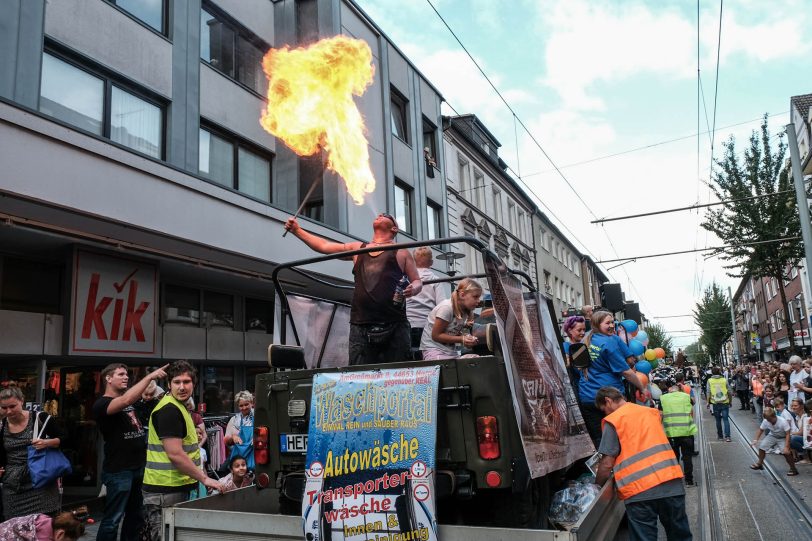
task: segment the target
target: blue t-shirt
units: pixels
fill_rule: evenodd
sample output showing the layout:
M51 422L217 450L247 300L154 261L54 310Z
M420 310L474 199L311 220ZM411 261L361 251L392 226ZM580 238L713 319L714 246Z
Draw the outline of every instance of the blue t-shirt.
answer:
M579 397L582 403L594 403L597 391L604 386L610 385L623 392L622 373L629 369L623 352L620 346L620 339L615 335L611 336L593 333L589 349L591 364L588 370L588 379L582 372L579 382Z
M629 347L626 343L620 336L616 335L611 335L618 343L620 352L624 359L631 357L635 357L634 356Z
M568 341L564 341L563 344L563 349L565 354L568 355L569 353L570 346L570 342Z

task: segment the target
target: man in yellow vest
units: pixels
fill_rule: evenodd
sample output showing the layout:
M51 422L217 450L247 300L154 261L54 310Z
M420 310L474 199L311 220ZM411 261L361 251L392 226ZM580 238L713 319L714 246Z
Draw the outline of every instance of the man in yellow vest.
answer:
M726 378L721 375L721 370L718 366L714 366L711 371L711 376L707 382L707 390L706 394L708 403L712 408L712 412L716 421L717 436L719 440L731 441L730 434L729 409L732 399L728 386Z
M663 429L659 410L626 402L622 394L613 386L603 386L596 392L595 405L607 416L603 419L602 436L598 451L601 455L596 476L596 483L602 485L614 474L615 486L619 498L624 500L628 520L630 541L646 541L658 538L657 518L662 523L670 541L691 541L692 536L685 508L685 491L682 480L683 475L679 464Z
M188 500L191 492L201 481L206 487L223 492L221 484L207 476L200 466L200 452L196 428L185 405L186 400L192 396L196 381L196 370L190 363L181 360L171 364L166 371L170 384L169 392L162 398L153 410L149 422L146 462L143 483L143 500L150 541L160 541L162 529L162 509Z
M676 457L682 459L686 485L694 485L692 460L694 448L694 436L698 431L693 419L693 408L690 396L681 390L680 386L675 381L668 380L669 387L668 392L662 396L660 401L663 414L663 426Z

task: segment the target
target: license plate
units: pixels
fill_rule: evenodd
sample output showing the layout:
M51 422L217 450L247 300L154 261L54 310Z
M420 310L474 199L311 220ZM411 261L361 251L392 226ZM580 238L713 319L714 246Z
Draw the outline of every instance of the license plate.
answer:
M280 434L280 449L282 453L306 453L307 451L308 434Z

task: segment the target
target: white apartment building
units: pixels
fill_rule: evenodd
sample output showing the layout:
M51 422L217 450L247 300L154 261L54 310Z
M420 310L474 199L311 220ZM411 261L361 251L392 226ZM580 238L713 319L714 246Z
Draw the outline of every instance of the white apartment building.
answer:
M552 298L558 318L570 308L580 309L584 302L584 281L582 277L582 257L578 250L567 238L549 219L542 211L538 210L533 214L533 226L535 233L537 252L536 262L541 285Z

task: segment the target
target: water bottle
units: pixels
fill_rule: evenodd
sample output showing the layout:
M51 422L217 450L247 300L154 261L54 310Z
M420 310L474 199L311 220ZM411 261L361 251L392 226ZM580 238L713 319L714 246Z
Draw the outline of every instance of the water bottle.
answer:
M397 282L394 294L392 300L393 305L398 308L402 308L405 304L405 289L410 284L408 277L404 275L401 279Z

